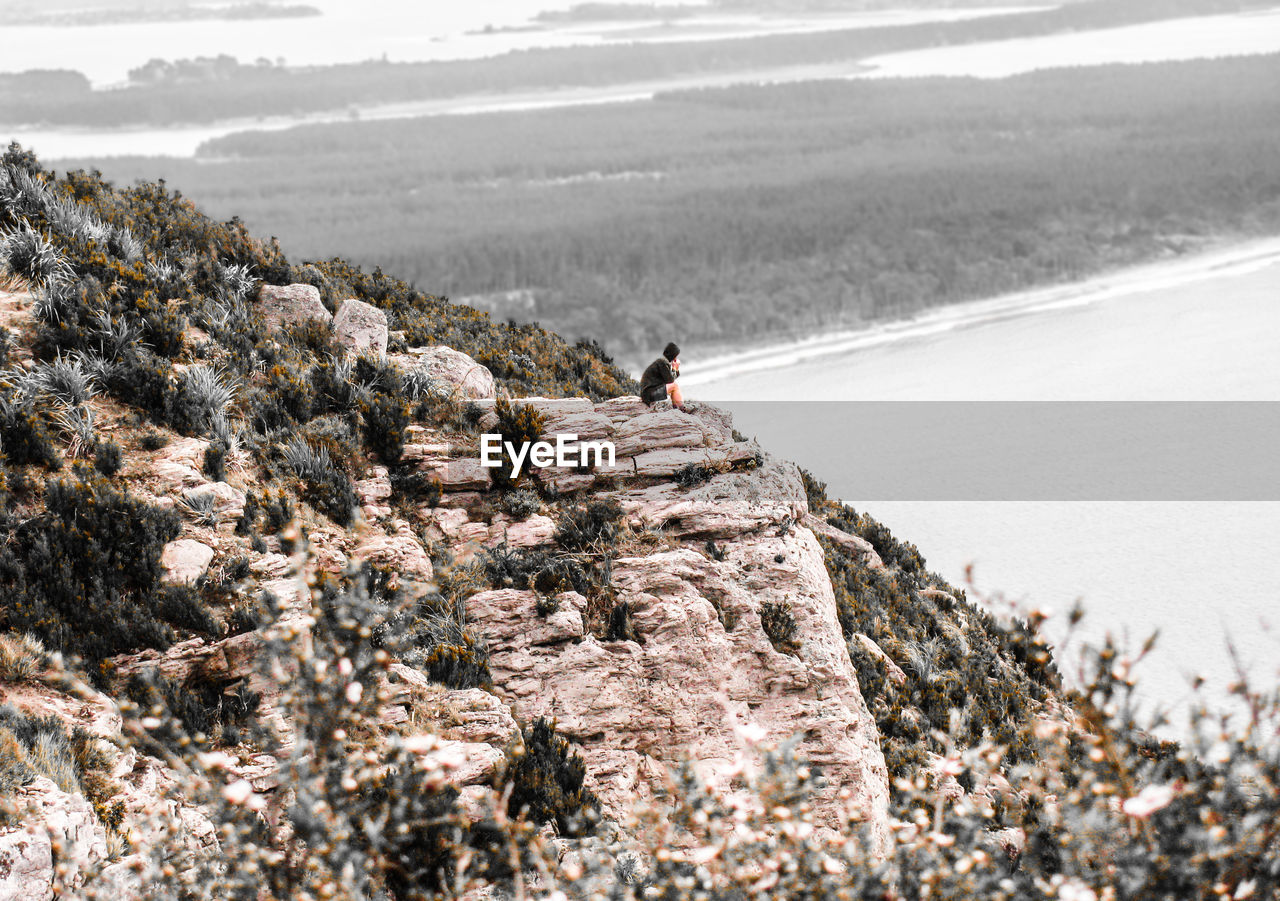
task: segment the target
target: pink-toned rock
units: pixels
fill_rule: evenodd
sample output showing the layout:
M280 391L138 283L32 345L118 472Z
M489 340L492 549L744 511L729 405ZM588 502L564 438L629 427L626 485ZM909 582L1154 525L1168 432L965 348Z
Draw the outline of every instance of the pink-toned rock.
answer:
M243 513L246 500L246 493L223 481L209 482L200 489L214 495L214 509L226 520L238 519Z
M623 422L648 413L653 412L653 407L644 403L638 396L631 395L618 397L595 405L595 412L608 418L615 424Z
M872 638L862 633L855 633L854 637L861 645L869 653L884 664L891 680L900 685L906 683L906 674L898 665Z
M374 466L368 478L353 482L353 487L361 505L379 504L392 496L392 489L387 468L382 466Z
M487 490L490 485L490 469L482 466L478 459L450 459L442 461L429 461L423 464L422 470L439 481L442 489L448 492L474 490Z
M549 398L538 396L510 398L510 402L514 405L526 405L541 413L546 417L557 417L578 414L588 414L594 412L594 405L589 399L580 397L562 398ZM487 411L495 409L496 399L477 402L480 408Z
M888 783L876 725L862 698L842 634L821 548L810 531L797 527L785 535L744 537L725 545L725 559L717 562L688 547L615 562L611 580L619 601L630 603L634 625L643 641L600 642L587 633L577 640L577 627L558 629L536 615L532 592L501 591L481 593L468 601L468 618L489 641L491 669L499 695L515 703L517 718L556 717L560 730L581 744L591 788L600 796L607 814L617 814L662 784L654 775L690 756L712 786L729 790L739 754L750 753L755 730L774 743L797 737L796 755L821 767L827 782L814 798L817 823L837 828L854 808L869 822L878 849L888 848ZM761 626L760 609L768 601L789 603L799 630L800 647L792 654L775 649Z
M336 340L351 350L358 352L370 351L380 357L385 355L388 341L388 322L384 311L365 302L352 298L343 301L333 319L333 328Z
M716 462L716 455L710 449L697 447L691 448L665 448L638 454L634 458L635 475L642 477L659 477L670 476L687 466L693 465L710 466ZM718 456L723 462L723 453Z
M543 435L544 439L554 442L559 435L576 435L578 439L595 441L610 436L613 430L613 423L608 417L594 412L554 413L545 417Z
M394 535L369 535L357 547L353 553L357 559L363 559L408 578L424 582L430 581L433 577L432 564L422 545L405 522L399 524L403 527Z
M484 624L483 634L491 652L509 652L518 655L530 647L557 645L581 639L585 632L582 614L586 601L574 591L556 595L559 607L545 617L537 612L537 596L535 592L508 589L480 592L466 600L468 620Z
M213 548L192 539L179 539L164 545L161 556L161 565L165 571L165 577L170 581L180 583L194 583L206 572L215 555Z
M519 734L519 728L505 703L493 694L481 689L450 689L431 681L421 672L399 663L390 666L383 690L389 704L412 705L416 723L442 738L466 742L482 742L503 748Z
M311 285L299 284L276 286L263 284L260 288L256 307L268 327L274 330L291 324L317 320L329 325L333 317L322 303L318 289Z
M15 792L14 801L26 811L17 828L0 832L0 898L24 899L43 899L75 891L84 881L87 874L106 858L106 836L89 802L82 795L64 792L45 776L38 776Z
M554 521L547 516L535 514L525 520L516 522L497 522L491 527L487 544L493 546L504 542L511 547L533 547L551 543L554 539L556 528Z
M573 468L552 466L534 469L534 473L539 482L560 494L566 494L587 489L595 484L596 477L594 472L581 472Z
M832 526L822 519L807 512L801 518L801 522L816 534L824 537L856 556L860 556L862 561L868 568L875 569L883 568L883 562L870 542Z
M411 348L409 352L417 358L417 365L423 368L432 379L452 387L457 396L464 399L492 399L495 395L495 383L491 371L467 355L444 345L426 348Z
M785 522L798 520L807 510L807 498L799 472L794 464L767 459L765 465L755 469L723 473L700 485L686 489L670 482L619 494L617 498L630 522L638 528L662 528L673 534L706 537L729 538Z
M704 431L697 418L673 409L668 411L647 413L619 423L613 432L617 456L634 456L641 453L661 448L680 447L700 447L704 445Z

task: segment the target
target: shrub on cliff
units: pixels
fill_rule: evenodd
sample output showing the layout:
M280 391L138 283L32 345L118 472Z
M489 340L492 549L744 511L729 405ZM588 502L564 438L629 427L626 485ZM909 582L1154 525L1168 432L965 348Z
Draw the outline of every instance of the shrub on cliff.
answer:
M555 723L539 716L532 726L522 730L523 744L511 751L506 778L511 786L507 812L513 817L522 815L537 824L554 823L560 835L580 835L592 832L599 815L599 802L592 792L584 787L585 767L579 754L571 751L568 741L556 733Z
M589 501L585 504L572 507L564 512L557 521L555 537L559 544L569 550L589 550L600 546L609 547L615 543L620 533L622 510L616 501L607 498Z
M32 633L52 649L85 657L90 662L141 648L165 648L174 640L173 625L212 635L218 626L185 587L163 585L159 560L164 545L178 535L179 521L175 512L150 506L116 487L92 471L79 467L71 477L53 480L46 486L44 511L19 521L5 518L0 546L0 580L7 588L0 598L0 612L8 628Z

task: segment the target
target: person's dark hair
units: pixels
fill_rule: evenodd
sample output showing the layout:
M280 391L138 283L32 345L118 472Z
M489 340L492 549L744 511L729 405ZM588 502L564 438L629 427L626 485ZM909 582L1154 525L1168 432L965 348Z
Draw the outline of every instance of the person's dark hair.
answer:
M673 361L678 357L680 350L678 346L673 342L670 342L666 346L663 352L663 356L669 361Z

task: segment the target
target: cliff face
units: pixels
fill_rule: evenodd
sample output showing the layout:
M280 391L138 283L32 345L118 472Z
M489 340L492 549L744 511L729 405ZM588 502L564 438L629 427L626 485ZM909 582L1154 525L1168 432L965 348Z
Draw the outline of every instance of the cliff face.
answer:
M467 600L468 617L489 640L495 691L513 702L518 718L550 717L582 747L591 785L612 815L621 816L636 798L650 798L665 782L669 769L688 757L707 783L729 793L758 741L793 742L797 756L819 768L827 781L815 800L819 821L834 828L852 819L869 821L878 846L886 843L888 787L876 726L862 697L841 630L823 552L812 532L798 523L808 510L803 486L795 465L766 458L748 470L723 472L692 488L661 480L642 488L620 485L616 493L631 528L657 545L649 554L625 554L612 562L611 583L617 605L625 605L635 630L631 639L609 641L592 635L582 622L587 600L576 594L563 595L560 610L540 621L535 592L508 589L478 593ZM726 423L722 413L706 406L695 414L642 412L604 433L611 437L649 428L659 442L662 425L687 419L710 435ZM709 439L703 447L683 449L704 461L742 456L729 441ZM771 615L789 617L796 631L790 642L773 640L763 620Z

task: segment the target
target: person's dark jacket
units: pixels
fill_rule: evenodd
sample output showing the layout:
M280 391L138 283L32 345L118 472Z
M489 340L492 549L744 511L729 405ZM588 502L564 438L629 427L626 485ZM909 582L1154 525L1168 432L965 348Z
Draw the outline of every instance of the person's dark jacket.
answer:
M666 386L675 382L677 374L672 368L670 363L667 359L660 357L652 362L646 369L642 375L640 396L648 405L667 398Z

